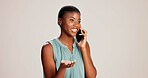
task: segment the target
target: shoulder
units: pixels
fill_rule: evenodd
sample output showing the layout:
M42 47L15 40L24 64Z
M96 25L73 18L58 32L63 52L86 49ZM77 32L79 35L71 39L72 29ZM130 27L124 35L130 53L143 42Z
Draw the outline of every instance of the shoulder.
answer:
M48 56L46 55L50 56L53 56L53 51L51 43L47 42L49 43L44 44L42 47L41 52L42 56Z
M51 39L51 40L46 42L42 47L42 51L52 51L53 49L53 45L56 39L54 38L55 39Z
M51 50L52 48L51 42L50 44L49 42L47 43L42 46L42 50Z

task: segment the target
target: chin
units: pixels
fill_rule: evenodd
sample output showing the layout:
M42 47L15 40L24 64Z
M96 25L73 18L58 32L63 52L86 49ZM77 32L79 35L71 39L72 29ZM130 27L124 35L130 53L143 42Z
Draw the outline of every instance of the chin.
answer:
M77 35L75 34L72 36L75 37Z
M72 35L70 36L74 38L76 36L77 35Z
M71 33L71 37L75 37L76 35L76 33Z

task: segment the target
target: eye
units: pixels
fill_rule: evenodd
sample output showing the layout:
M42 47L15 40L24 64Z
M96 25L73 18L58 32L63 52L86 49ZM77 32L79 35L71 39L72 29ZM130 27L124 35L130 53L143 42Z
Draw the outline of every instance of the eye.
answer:
M74 19L70 19L71 22L74 22Z
M81 20L77 21L80 23L81 23Z

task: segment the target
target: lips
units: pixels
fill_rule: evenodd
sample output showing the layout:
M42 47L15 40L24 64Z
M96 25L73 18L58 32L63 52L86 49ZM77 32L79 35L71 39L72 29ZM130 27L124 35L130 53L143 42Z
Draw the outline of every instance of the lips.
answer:
M71 29L71 31L75 33L75 31L76 33L78 29Z

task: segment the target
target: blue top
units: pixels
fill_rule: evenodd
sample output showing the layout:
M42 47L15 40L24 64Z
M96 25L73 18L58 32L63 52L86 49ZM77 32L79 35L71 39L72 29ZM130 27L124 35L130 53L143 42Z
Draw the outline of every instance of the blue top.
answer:
M53 48L54 55L54 59L56 64L56 68L58 71L60 64L61 60L68 60L72 61L76 60L76 62L73 67L67 68L66 67L66 71L64 77L65 78L85 78L85 73L83 59L81 53L81 52L78 46L75 38L74 37L73 49L71 53L67 46L60 42L58 38L55 38L49 41L51 44Z

